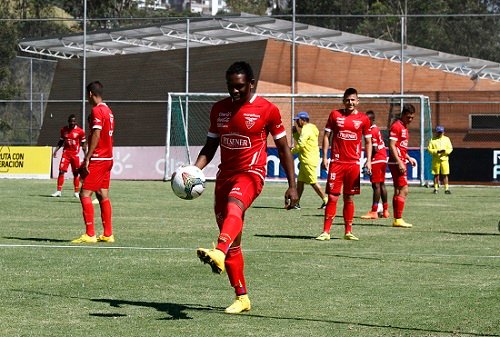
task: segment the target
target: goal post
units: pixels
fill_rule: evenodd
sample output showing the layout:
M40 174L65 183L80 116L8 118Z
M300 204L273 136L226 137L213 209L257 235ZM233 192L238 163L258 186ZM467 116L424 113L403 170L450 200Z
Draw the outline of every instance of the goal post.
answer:
M227 97L228 93L179 93L173 92L168 94L164 180L169 180L172 173L178 166L192 164L205 142L209 125L209 116L212 105L216 102ZM429 97L421 95L401 95L359 94L360 103L359 110L365 112L372 109L376 116L376 123L381 130L387 142L390 124L400 113L402 104L409 103L415 106L417 113L414 120L409 126L410 138L410 155L415 156L419 165L410 173L409 180L413 183L419 183L423 185L430 178L430 157L426 150L427 145L432 136L431 113ZM343 107L342 102L343 94L278 94L256 93L277 105L281 112L283 122L286 126L288 138L292 142L291 131L294 115L300 111L308 111L312 122L322 131L331 110ZM204 170L207 178L213 179L217 171L218 157L217 153L212 164Z

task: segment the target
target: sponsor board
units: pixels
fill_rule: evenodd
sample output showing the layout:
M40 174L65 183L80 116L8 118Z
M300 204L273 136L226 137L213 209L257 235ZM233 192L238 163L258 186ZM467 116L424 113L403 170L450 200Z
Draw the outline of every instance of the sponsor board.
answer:
M0 146L0 178L18 178L41 179L50 179L51 157L52 156L51 147L10 146Z

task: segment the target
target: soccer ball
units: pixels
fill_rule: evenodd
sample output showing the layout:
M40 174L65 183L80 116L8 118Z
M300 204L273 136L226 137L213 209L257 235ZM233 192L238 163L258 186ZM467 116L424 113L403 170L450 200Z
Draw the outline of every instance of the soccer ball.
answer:
M182 166L176 169L172 175L171 182L171 186L173 191L175 195L182 199L190 200L195 199L200 196L203 192L205 188L205 183L206 179L204 174L198 167L191 165L187 166Z

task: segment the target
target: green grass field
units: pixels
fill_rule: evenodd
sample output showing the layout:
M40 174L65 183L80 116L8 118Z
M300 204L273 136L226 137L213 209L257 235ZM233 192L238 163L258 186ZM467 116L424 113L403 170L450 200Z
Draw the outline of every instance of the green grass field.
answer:
M361 336L500 336L500 234L497 227L500 216L500 188L452 186L453 195L433 195L430 188L412 187L404 218L415 225L412 229L391 228L389 219L369 221L359 219L370 207L371 188L363 185L362 194L356 198L356 215L354 231L361 241L355 242L338 239L343 235L342 217L337 217L332 232L334 239L325 243L313 240L322 230L322 211L315 208L321 203L310 187L305 189L300 211L287 211L282 208L285 184L267 182L262 194L247 212L244 233L247 282L253 307L250 312L240 315L225 315L223 309L231 303L234 296L226 275L215 275L196 258L196 247L210 247L217 235L213 212L213 183L209 183L203 197L193 201L184 201L173 196L168 183L112 181L112 196L116 244L75 245L68 242L83 233L80 202L72 196L70 180L66 181L63 198L49 198L55 187L55 181L0 180L0 215L1 223L0 248L1 283L0 292L0 336L88 337L93 336ZM96 229L102 229L98 218Z

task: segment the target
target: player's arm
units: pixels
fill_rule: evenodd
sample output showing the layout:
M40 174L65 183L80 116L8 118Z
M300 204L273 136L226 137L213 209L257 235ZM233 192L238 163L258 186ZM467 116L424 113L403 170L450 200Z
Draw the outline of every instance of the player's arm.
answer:
M435 144L436 143L431 140L428 145L428 151L431 155L435 155L439 152L438 151L435 145Z
M371 135L367 135L366 137L365 135L365 145L366 161L364 167L366 167L368 174L371 174L372 166L372 154L373 152L372 139Z
M404 173L406 170L406 164L402 162L402 161L399 157L396 145L396 141L397 140L390 138L389 143L389 150L392 157L393 159L394 157L398 165L400 172Z
M292 209L297 203L299 199L296 187L295 179L295 175L292 155L288 145L287 137L285 136L274 140L275 144L277 148L280 161L281 165L283 168L287 177L289 187L285 193L285 207L288 209Z
M207 137L205 145L204 145L199 154L194 165L201 169L202 169L210 163L214 156L216 152L219 145L219 138L217 137Z
M322 168L324 169L328 169L328 150L330 146L330 137L331 131L325 129L324 132L322 143L322 155L323 153L322 162Z
M57 157L57 153L59 149L63 146L64 142L64 140L62 137L60 140L59 138L59 142L58 140L57 146L53 153L53 157L55 158Z
M88 146L88 150L85 156L85 158L83 163L83 167L87 172L90 161L90 157L91 158L99 142L101 130L100 128L93 128L91 132L90 138L90 142Z
M310 131L308 134L307 128L305 129L303 128L300 134L296 139L294 133L294 137L296 141L296 142L293 148L292 149L292 154L295 154L301 152L304 148L305 143L306 145L307 140L310 136Z

